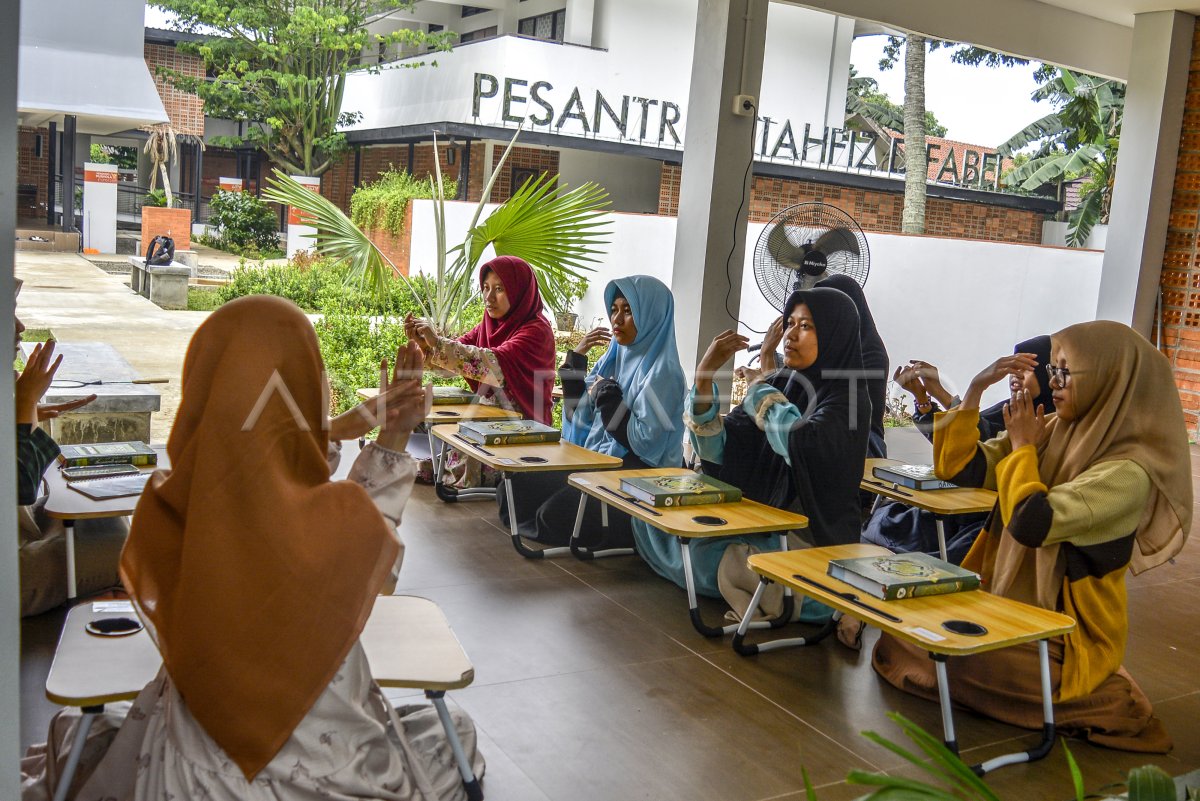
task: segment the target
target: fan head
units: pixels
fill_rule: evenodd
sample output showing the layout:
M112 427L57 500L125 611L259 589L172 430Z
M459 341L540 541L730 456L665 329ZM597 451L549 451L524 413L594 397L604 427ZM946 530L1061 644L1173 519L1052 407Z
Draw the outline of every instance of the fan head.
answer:
M765 298L781 313L791 292L810 287L826 276L836 273L848 274L861 285L865 284L869 270L869 250L865 236L853 218L839 208L823 203L816 202L795 205L782 211L770 220L760 236L755 248L753 266L756 281Z

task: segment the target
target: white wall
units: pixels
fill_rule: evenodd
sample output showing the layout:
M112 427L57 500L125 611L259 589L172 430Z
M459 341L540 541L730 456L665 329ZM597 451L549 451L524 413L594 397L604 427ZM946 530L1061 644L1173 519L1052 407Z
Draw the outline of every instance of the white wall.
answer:
M1036 335L1053 333L1068 325L1094 319L1103 253L1098 251L941 238L868 233L871 268L865 291L878 327L887 346L893 367L910 359L922 359L939 366L947 388L961 392L976 373L999 356L1010 353L1015 343ZM671 284L676 218L644 215L612 214L613 234L578 310L582 326L604 313L603 288L610 278L633 274L649 274ZM753 275L753 251L764 224L748 225L746 271L743 277L740 320L762 331L776 314L761 296ZM413 218L412 269L435 264L432 201L415 200ZM461 242L473 211L473 203L447 203L448 242ZM999 385L984 395L985 404L1002 400L1006 389ZM676 318L677 332L695 322ZM742 329L755 343L762 338L748 327ZM725 286L712 286L706 291L724 293ZM689 374L694 365L683 365Z
M656 160L573 149L561 149L559 153L559 172L561 183L566 188L576 187L588 181L597 181L608 191L612 209L619 212L657 214L662 163Z
M1062 247L1066 247L1066 243L1069 226L1069 222L1044 221L1042 225L1042 239L1041 244ZM1095 225L1084 245L1086 249L1103 251L1106 245L1108 229L1108 225Z

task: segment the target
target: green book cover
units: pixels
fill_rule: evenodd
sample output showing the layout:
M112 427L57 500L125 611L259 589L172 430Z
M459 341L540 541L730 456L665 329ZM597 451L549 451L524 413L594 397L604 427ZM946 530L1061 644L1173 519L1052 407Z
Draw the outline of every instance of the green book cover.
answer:
M924 553L904 553L846 559L830 560L827 572L832 578L842 581L881 599L890 600L949 593L979 588L980 582L978 574Z
M699 473L677 475L623 478L620 485L622 492L657 507L697 505L740 501L742 497L741 489Z
M872 473L875 478L888 483L893 483L905 488L921 490L944 489L956 488L956 485L938 478L935 473L932 465L926 464L896 464L877 466L872 469Z
M148 444L138 441L97 443L66 445L60 447L59 461L64 467L123 463L144 466L157 464L157 454Z
M518 420L464 421L459 423L459 432L461 436L477 444L484 445L501 445L560 441L561 431L532 420L520 419Z
M433 388L433 404L436 405L470 403L476 400L476 395L469 390L454 386L445 386L435 385Z

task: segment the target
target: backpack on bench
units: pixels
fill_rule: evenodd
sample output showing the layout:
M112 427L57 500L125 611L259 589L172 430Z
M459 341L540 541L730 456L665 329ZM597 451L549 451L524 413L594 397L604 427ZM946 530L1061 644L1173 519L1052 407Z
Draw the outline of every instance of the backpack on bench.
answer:
M172 237L161 235L151 240L146 252L145 262L147 267L152 266L170 265L173 261L175 247Z

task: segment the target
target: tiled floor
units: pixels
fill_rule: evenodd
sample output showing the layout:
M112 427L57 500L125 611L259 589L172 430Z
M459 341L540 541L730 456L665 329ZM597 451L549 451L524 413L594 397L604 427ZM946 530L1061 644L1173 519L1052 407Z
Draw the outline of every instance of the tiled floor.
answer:
M399 591L430 597L442 607L476 667L476 683L451 697L476 719L488 768L484 786L489 801L680 799L724 801L804 800L802 769L806 770L822 801L856 798L866 789L843 782L851 769L882 770L916 776L916 769L861 736L863 729L898 734L884 713L895 709L935 733L941 730L937 706L901 694L877 679L869 664L869 646L858 654L829 641L819 646L741 658L730 650L728 640L708 640L695 633L688 622L684 592L654 576L635 556L584 563L573 560L526 561L513 551L490 502L442 505L427 486L417 488L401 529L408 548ZM1128 754L1070 742L1090 789L1120 780L1122 770L1153 762L1175 776L1200 768L1200 632L1200 544L1191 542L1175 563L1129 580L1131 635L1126 665L1149 694L1177 745L1168 757ZM42 739L53 707L42 697L42 685L62 615L53 613L26 622L23 639L24 742ZM1003 768L987 779L1001 797L1014 799L1074 797L1061 746L1040 764ZM1035 741L1032 734L962 712L956 718L965 758L975 762ZM894 456L928 460L928 446L906 431L889 438ZM722 610L712 602L705 612L715 618Z

